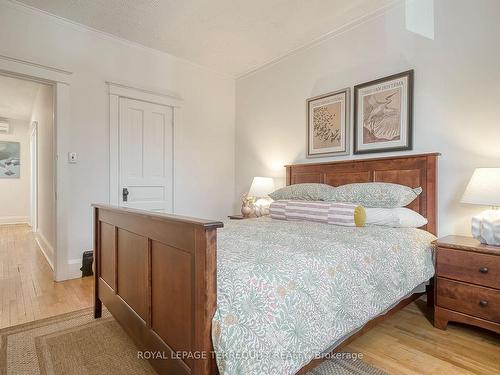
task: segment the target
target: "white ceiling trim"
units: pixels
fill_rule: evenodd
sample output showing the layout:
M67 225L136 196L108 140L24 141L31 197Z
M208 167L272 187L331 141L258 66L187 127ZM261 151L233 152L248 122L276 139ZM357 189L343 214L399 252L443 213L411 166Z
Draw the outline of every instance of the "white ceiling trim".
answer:
M46 11L34 7L16 0L0 0L3 3L15 9L28 14L42 15L43 16L57 22L61 25L70 27L78 31L89 32L98 37L118 42L125 45L143 49L147 51L167 56L171 58L191 65L197 68L214 73L222 76L234 78L234 76L211 68L186 59L181 57L176 56L164 51L149 47L143 44L132 41L107 32L102 31L80 23L67 19Z
M371 13L364 15L329 32L310 42L304 44L278 57L274 58L247 71L241 74L236 75L236 79L242 79L250 76L268 68L292 56L314 47L339 36L364 24L385 14L389 11L403 4L403 0L394 0L393 2L378 9Z

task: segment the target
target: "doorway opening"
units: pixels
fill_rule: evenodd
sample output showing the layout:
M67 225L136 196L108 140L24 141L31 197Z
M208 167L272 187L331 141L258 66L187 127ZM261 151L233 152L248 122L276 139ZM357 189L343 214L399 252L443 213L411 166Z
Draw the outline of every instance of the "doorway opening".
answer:
M0 225L23 225L31 229L42 253L54 272L56 233L55 163L54 90L53 85L8 75L0 75L0 117L2 126L0 132Z

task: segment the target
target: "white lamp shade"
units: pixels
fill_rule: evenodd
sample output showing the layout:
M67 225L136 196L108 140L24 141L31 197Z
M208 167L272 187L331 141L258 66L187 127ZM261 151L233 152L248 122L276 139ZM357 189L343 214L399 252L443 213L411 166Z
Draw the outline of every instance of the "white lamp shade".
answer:
M500 206L500 168L477 168L474 172L461 200L464 203L492 206Z
M267 177L254 177L252 184L248 193L249 196L254 197L264 197L266 196L275 190L274 179Z

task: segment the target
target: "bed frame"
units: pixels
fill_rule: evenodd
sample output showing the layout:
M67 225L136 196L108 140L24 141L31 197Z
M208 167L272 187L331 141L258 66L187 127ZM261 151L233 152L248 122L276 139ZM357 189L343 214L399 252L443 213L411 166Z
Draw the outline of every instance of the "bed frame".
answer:
M160 374L176 374L213 375L218 374L211 338L211 324L217 301L216 271L217 229L223 226L221 222L196 219L173 215L167 215L104 205L94 205L94 238L95 282L94 317L101 317L103 303L114 317L134 340L142 354ZM286 185L308 182L320 182L335 186L348 183L377 181L398 183L412 187L422 186L423 192L409 207L428 218L427 231L436 234L437 153L419 155L295 165L286 166ZM370 321L362 329L338 346L335 351L422 295L414 294L397 305L386 314ZM321 360L314 360L300 370L299 374L304 374L319 364ZM433 305L433 288L428 288L428 303Z

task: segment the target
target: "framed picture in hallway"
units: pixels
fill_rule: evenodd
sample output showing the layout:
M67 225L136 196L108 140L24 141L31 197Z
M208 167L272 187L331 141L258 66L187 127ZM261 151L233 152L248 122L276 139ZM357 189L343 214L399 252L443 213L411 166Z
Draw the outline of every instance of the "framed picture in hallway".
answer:
M345 155L349 153L349 132L350 126L349 121L350 105L349 107L350 89L346 88L341 90L314 97L307 100L307 157L320 157L340 155Z
M404 72L358 85L354 86L354 154L408 150L412 149L413 86L414 70Z
M14 142L0 141L0 178L20 178L20 142Z

